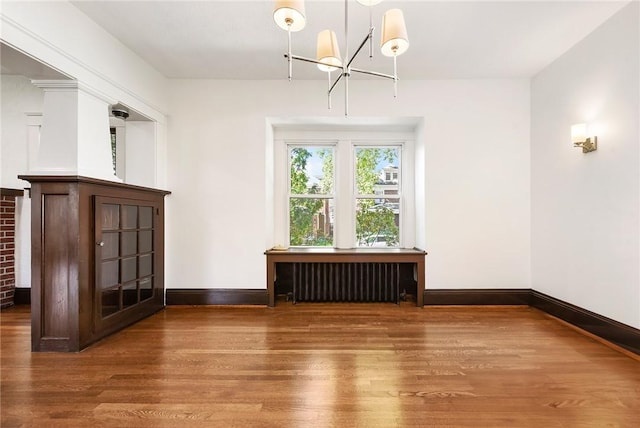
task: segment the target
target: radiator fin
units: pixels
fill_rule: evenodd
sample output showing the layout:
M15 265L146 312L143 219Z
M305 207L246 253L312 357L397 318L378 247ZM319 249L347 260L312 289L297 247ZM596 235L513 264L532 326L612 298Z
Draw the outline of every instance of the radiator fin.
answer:
M399 288L399 263L293 263L293 302L301 301L308 302L389 302L398 303L400 295Z

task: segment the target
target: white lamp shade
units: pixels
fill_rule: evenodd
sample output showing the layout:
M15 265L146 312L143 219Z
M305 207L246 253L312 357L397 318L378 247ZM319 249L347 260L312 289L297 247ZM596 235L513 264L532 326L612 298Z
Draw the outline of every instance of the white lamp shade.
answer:
M273 16L276 23L280 28L294 32L302 30L305 26L306 22L304 0L283 0L275 2L275 6Z
M318 64L318 68L322 71L329 72L342 67L342 63L339 50L336 34L330 30L322 30L317 37L317 60L326 63L333 65L333 66Z
M576 124L571 127L571 133L572 143L581 143L586 141L587 137L587 128L586 124L582 123L580 124Z
M400 9L390 9L383 15L381 50L383 55L391 57L400 55L408 49L409 44L403 13Z
M357 0L357 2L363 5L368 6L372 6L377 4L383 1L384 0Z

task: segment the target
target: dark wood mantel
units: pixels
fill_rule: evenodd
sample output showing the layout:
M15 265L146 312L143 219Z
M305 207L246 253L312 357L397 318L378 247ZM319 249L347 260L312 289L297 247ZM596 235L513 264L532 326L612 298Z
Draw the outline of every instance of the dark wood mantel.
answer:
M416 304L421 308L424 304L425 276L425 260L426 252L419 249L371 249L367 248L349 249L321 248L291 248L284 250L271 249L266 251L267 261L267 278L268 306L275 307L275 275L277 263L406 263L414 263L417 270L417 281Z

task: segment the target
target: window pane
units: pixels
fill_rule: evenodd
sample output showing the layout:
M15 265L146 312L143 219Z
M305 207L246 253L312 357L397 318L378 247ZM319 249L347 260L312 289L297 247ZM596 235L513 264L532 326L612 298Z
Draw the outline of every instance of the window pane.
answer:
M399 171L400 147L356 147L356 156L355 180L358 195L381 195L398 194L399 184Z
M102 291L101 296L101 301L102 305L101 312L102 318L115 313L120 310L120 288L116 287L108 290Z
M397 247L399 244L399 220L400 208L399 199L394 198L376 199L370 198L368 199L357 199L356 220L356 233L357 245L360 247Z
M138 222L137 223L138 215L138 207L130 205L122 205L122 229L136 229Z
M150 231L143 231L139 232L138 236L139 242L139 252L142 253L151 252L153 248L152 243L153 231L149 230Z
M133 231L134 232L122 232L121 237L122 235L122 247L121 256L129 256L137 253L137 232Z
M140 256L139 259L139 272L138 277L142 277L146 276L151 275L152 271L152 256L153 255L149 254L148 255Z
M122 288L122 292L123 294L122 299L123 303L123 307L131 306L138 303L138 297L137 282L129 282L131 283L124 284Z
M153 207L139 206L139 228L143 229L152 228L153 226Z
M115 230L119 228L120 205L110 204L103 204L101 212L102 218L102 230Z
M119 257L119 232L103 232L102 237L102 241L104 245L102 247L102 260Z
M132 258L121 259L121 279L122 283L131 281L136 279L137 275L136 257L130 257Z
M149 277L151 278L146 278L139 281L140 295L140 300L142 301L149 298L153 297L153 278Z
M119 280L119 264L118 260L112 260L114 261L102 262L101 268L101 288L105 289L113 286L118 284Z
M333 194L334 157L333 148L329 147L292 147L289 153L290 181L290 193L298 195L305 194Z
M290 236L289 243L293 246L333 246L333 230L334 212L333 199L305 198L290 198L289 214L290 220L289 224Z

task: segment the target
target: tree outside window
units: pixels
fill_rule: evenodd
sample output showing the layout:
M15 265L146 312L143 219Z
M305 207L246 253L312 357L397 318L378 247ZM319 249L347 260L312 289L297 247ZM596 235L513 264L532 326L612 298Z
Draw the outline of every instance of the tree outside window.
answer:
M297 246L333 246L333 209L334 205L333 188L333 148L305 146L306 147L291 147L289 151L290 174L289 179L289 237L290 245Z
M355 219L355 229L351 232L357 247L395 247L399 246L400 224L400 154L400 146L387 146L361 145L353 147L355 163L351 169L354 176L355 187L351 193L353 200L336 200L335 183L335 146L297 145L289 147L289 244L293 246L334 246L334 221L336 204L351 211ZM341 183L349 181L342 178Z
M400 147L371 147L361 146L355 148L355 161L356 205L355 220L356 228L355 232L357 245L361 247L394 247L399 245L400 189L398 178L400 151Z

